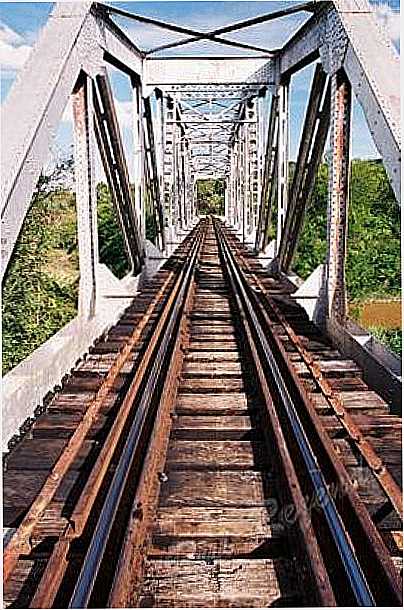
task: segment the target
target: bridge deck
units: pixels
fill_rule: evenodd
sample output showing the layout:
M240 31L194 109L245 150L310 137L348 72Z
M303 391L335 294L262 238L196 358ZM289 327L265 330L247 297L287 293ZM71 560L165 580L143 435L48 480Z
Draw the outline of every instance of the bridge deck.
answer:
M294 540L296 527L293 509L288 517L283 476L260 379L246 341L242 320L235 309L234 296L218 239L210 223L203 234L199 261L173 357L173 373L169 372L154 415L155 427L148 427L149 449L137 463L137 488L128 488L113 531L120 543L106 551L91 604L106 605L111 589L125 594L125 605L185 607L299 605L317 598L305 546ZM119 321L76 367L18 445L8 454L4 479L4 522L20 539L4 558L11 571L5 585L5 604L14 607L66 607L114 473L131 420L125 402L159 331L159 324L195 239L190 237L129 306ZM401 420L390 414L387 404L363 381L361 369L351 360L347 360L311 322L293 299L291 284L263 274L260 266L229 233L228 238L249 282L270 305L272 341L280 348L277 357L296 383L308 397L314 413L300 411L301 420L316 418L338 457L339 466L346 473L367 514L374 519L384 551L399 565L402 549L401 520L387 500L395 495L363 448L367 442L401 489ZM133 541L125 532L134 502L142 514L144 533ZM123 564L128 561L133 568L132 581L127 585ZM120 581L114 585L111 556L119 567ZM335 575L328 565L327 550L322 550L332 586ZM60 575L55 568L55 556L64 567ZM335 411L339 404L348 414L341 417ZM60 543L66 544L66 552L57 555ZM143 379L150 375L150 368L143 368ZM133 555L127 557L128 539ZM347 429L346 418L355 428ZM150 396L150 409L156 400Z

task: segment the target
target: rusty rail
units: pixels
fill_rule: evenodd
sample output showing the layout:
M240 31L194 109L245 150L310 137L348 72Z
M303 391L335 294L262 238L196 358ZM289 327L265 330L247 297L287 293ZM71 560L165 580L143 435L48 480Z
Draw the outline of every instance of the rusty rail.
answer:
M50 607L54 601L58 588L62 581L68 565L67 556L73 542L83 535L106 474L112 463L116 448L133 413L133 419L111 481L101 509L97 515L97 522L91 538L77 582L68 607L87 607L107 545L116 514L128 482L128 477L133 468L134 462L139 462L149 429L147 425L155 412L152 406L152 399L161 380L161 376L166 374L164 367L175 333L175 326L180 318L182 305L196 262L203 232L199 229L194 237L186 262L176 279L153 334L125 397L117 417L111 429L71 516L66 530L55 546L30 607Z
M350 587L355 602L359 605L377 605L389 599L392 605L401 605L401 587L395 567L375 526L363 505L322 427L306 393L294 372L288 364L287 357L283 347L272 331L271 322L265 309L242 271L229 247L228 241L217 222L216 229L227 269L242 304L240 314L246 316L253 334L272 386L278 395L278 404L283 414L282 423L290 446L298 447L297 458L305 467L305 477L311 481L311 487L318 499L328 531L328 539L333 543L340 560L346 580L346 587ZM330 480L337 482L344 500L334 499L329 490ZM303 409L299 408L298 401L302 403Z

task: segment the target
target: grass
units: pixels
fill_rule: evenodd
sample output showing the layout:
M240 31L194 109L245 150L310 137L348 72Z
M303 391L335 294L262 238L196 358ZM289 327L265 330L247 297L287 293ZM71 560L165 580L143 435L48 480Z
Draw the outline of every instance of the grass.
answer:
M375 337L384 345L400 358L402 357L402 333L401 329L389 329L382 327L377 326L373 326L368 329L374 337Z

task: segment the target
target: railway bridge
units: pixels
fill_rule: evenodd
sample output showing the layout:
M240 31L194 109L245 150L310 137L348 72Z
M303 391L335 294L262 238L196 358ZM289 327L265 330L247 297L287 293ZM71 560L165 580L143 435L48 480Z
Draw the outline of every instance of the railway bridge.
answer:
M400 198L400 109L398 56L366 0L337 0L274 4L274 11L207 32L164 22L110 5L90 2L57 4L2 107L2 272L5 276L36 186L69 99L73 110L75 191L78 226L80 276L78 316L3 378L4 504L4 598L6 607L136 607L397 606L402 604L401 376L399 360L348 317L345 277L353 95L358 99L398 202ZM326 258L304 283L291 272L299 238L327 141L329 169ZM121 281L99 262L97 226L97 158L108 182L131 270ZM311 63L315 65L293 173L289 158L291 78ZM300 14L303 23L280 49L235 40L232 33ZM109 75L111 67L126 76L132 89L133 151L125 146ZM225 202L221 215L200 215L197 203L198 180L222 179ZM178 34L180 39L146 50L132 41L121 24L134 22ZM204 40L232 54L191 56L182 51ZM146 239L146 216L153 225L153 242Z

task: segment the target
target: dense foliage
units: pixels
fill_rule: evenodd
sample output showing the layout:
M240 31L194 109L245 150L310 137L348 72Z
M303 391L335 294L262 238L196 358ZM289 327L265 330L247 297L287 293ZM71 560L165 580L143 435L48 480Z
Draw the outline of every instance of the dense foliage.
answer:
M351 191L351 202L348 221L348 248L346 273L349 299L353 301L371 296L400 295L400 211L395 199L382 164L377 161L354 160L352 164ZM321 165L310 207L307 212L295 262L294 269L304 279L326 258L326 223L328 170L326 165Z
M390 350L394 352L401 358L402 354L402 333L400 328L392 328L390 329L378 326L370 326L369 330L373 336L377 338L380 342L387 346Z
M352 164L351 185L351 200L348 221L348 240L346 274L348 294L350 302L357 303L370 297L385 296L396 296L400 294L400 209L396 202L382 163L377 161L354 160ZM308 209L293 269L305 279L320 263L324 262L326 254L327 196L328 168L324 163L319 169L317 180L310 205ZM401 353L401 332L395 329L387 330L372 326L372 330L391 350Z
M100 263L105 263L118 278L122 278L129 270L129 263L126 254L124 241L112 202L109 190L105 183L99 183L97 187L97 202L98 224L99 256Z
M63 191L48 193L41 186L36 193L26 218L9 267L3 289L2 306L3 372L11 369L76 315L79 274L78 267L77 237L74 195Z
M9 266L2 296L2 346L3 374L14 367L67 323L77 314L79 274L75 196L61 187L54 190L57 175L71 171L64 164L57 168L51 177L42 177L35 193ZM125 253L122 235L119 229L109 192L105 184L100 183L97 188L98 206L98 223L100 262L105 264L119 277L123 277L129 268Z
M218 179L197 180L197 203L198 213L203 214L208 214L210 213L220 215L224 215L224 204L225 184L223 180Z

